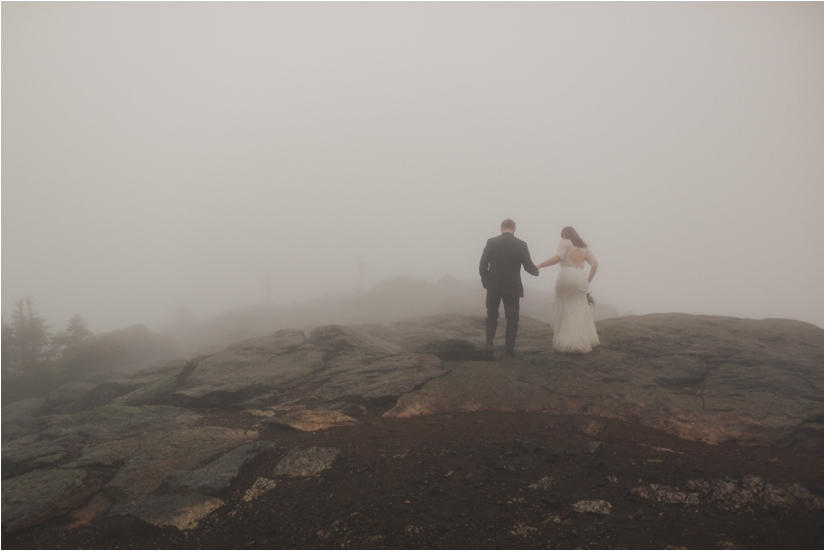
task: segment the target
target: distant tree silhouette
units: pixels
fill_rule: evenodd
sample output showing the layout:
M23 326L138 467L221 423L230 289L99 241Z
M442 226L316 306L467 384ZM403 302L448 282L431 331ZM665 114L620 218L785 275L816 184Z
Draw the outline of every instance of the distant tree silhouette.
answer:
M66 347L77 343L81 341L85 338L93 334L86 326L85 322L79 315L75 315L67 323L65 330L54 335L51 338L50 356L54 357L62 354Z
M46 359L49 349L50 336L45 319L35 313L33 307L34 301L29 297L15 301L15 308L12 314L12 319L8 329L3 328L3 344L4 354L9 354L8 363L4 362L7 368L25 368Z
M2 322L2 349L0 352L0 360L2 363L2 372L5 373L11 368L14 363L13 354L14 354L13 339L13 331L11 325L4 320Z
M87 346L86 338L93 335L82 318L76 315L71 318L62 332L51 334L44 318L36 313L33 299L28 297L15 301L10 324L2 319L2 399L4 403L32 397L42 397L67 382L81 378L94 364L94 357L100 347Z

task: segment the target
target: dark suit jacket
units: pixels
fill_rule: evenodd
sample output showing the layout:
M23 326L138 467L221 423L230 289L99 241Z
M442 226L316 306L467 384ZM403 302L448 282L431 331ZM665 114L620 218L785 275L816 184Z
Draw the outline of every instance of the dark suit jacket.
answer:
M539 276L539 271L531 260L527 244L507 231L488 240L482 255L479 268L482 284L488 291L504 294L510 294L520 297L524 296L521 278L521 267L523 266L525 270L535 276Z

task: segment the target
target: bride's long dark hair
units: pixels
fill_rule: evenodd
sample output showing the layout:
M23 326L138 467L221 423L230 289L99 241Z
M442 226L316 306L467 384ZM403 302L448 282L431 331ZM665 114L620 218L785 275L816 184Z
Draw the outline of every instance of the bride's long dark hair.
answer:
M579 235L574 228L570 226L567 226L562 229L561 234L562 239L569 239L575 246L586 249L587 245Z

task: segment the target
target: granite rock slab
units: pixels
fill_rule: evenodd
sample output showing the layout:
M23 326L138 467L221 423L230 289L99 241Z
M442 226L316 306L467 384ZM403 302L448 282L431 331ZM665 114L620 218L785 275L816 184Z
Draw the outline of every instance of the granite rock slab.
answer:
M317 477L324 471L330 468L335 460L341 453L339 449L335 448L310 447L302 450L295 446L277 465L275 471L275 475L279 476L298 477Z
M223 501L213 497L194 494L195 495L146 495L136 500L113 507L110 513L110 518L115 518L121 516L133 516L157 527L174 527L180 530L191 530L197 527L199 522L205 517L224 505Z
M38 469L16 477L4 480L2 486L2 524L4 533L12 532L36 525L51 517L63 514L83 504L101 488L106 481L82 469Z
M273 450L275 446L271 441L259 441L241 445L235 448L200 468L190 471L182 472L171 476L164 485L166 486L166 493L185 494L200 494L212 496L216 496L228 489L245 464L256 458L263 453Z

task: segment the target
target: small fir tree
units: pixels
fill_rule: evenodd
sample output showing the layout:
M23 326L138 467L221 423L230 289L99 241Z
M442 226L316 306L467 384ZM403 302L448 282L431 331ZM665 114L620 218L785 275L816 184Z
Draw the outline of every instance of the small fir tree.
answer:
M48 353L50 341L50 336L45 319L35 313L33 306L35 302L29 297L15 301L15 308L12 314L8 347L12 360L17 367L25 367L36 363L45 359Z
M75 315L67 323L65 330L54 335L51 339L51 357L60 356L66 348L81 341L85 338L93 334L86 326L85 322L79 315Z

